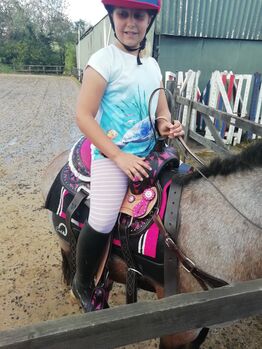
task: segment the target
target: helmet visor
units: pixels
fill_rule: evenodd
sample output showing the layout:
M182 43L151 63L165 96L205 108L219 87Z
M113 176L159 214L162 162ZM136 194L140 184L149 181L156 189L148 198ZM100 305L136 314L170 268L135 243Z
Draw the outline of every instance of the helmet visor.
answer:
M125 8L145 9L147 9L156 10L158 13L160 10L161 4L161 0L102 0L102 2L104 5L108 5Z

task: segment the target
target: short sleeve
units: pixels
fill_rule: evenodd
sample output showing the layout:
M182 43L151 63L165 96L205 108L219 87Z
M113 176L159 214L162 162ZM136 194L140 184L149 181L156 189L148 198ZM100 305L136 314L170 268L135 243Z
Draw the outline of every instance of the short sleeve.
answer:
M105 48L103 48L98 51L91 56L88 62L86 67L90 66L91 67L95 70L108 82L110 79L111 65L112 57L109 51Z
M158 74L159 80L160 81L162 81L162 75L159 65L155 59L151 57L152 61L153 66L154 65L156 72L157 76Z

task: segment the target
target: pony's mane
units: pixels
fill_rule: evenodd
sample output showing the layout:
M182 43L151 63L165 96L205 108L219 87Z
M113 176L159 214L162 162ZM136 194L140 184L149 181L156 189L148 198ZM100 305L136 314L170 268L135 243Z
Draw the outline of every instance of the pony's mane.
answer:
M262 141L258 141L253 143L242 151L241 153L234 155L230 155L223 159L218 157L212 160L209 165L199 168L202 173L207 177L220 175L225 176L234 173L246 170L251 170L256 167L262 167ZM184 175L178 175L176 179L178 183L185 185L192 181L197 179L202 178L201 174L195 170L192 173Z

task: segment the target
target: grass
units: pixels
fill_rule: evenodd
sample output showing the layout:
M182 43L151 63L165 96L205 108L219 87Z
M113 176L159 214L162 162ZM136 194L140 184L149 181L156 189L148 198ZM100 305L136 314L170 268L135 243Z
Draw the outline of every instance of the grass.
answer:
M0 63L0 73L12 73L14 72L12 66Z

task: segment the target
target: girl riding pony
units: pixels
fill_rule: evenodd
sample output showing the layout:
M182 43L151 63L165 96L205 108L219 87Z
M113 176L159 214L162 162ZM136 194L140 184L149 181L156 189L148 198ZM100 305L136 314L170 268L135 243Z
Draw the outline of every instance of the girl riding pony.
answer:
M96 272L110 233L115 225L121 205L126 193L129 180L142 180L149 175L150 167L144 160L155 146L155 139L152 124L156 123L160 135L171 138L178 137L184 134L181 124L177 121L171 124L171 118L164 91L160 90L154 97L151 104L152 118L151 122L148 113L148 105L150 96L155 89L162 87L162 76L157 62L151 57L147 57L142 54L146 44L146 36L161 6L161 0L102 0L109 16L116 40L114 44L109 45L93 54L87 64L84 74L77 105L77 122L81 131L92 142L90 211L88 220L82 229L77 242L76 263L76 272L72 285L72 291L86 312L94 310L91 301L91 297L94 286L94 276Z

